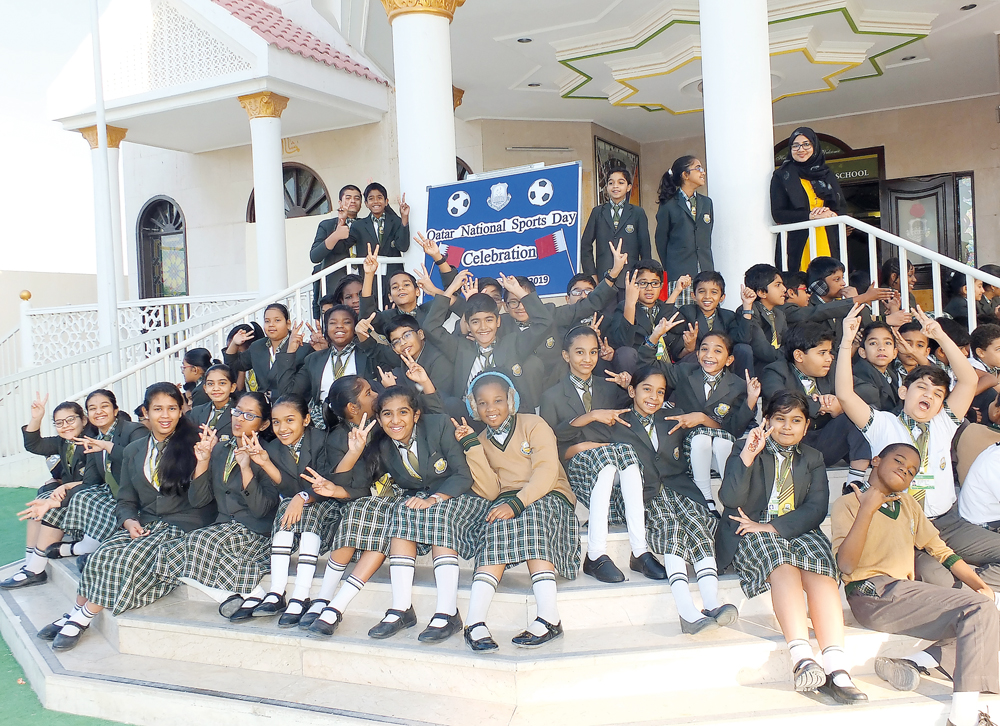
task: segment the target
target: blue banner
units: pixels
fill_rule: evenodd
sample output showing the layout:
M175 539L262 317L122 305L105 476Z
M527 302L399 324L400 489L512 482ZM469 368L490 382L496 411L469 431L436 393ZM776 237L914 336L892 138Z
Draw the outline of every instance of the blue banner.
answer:
M539 295L564 295L567 283L578 269L581 167L579 162L564 164L441 185L429 189L427 221L427 236L438 243L452 267L469 270L475 277L498 277L499 273L526 276L535 284ZM435 282L440 285L440 276L433 264L427 263Z

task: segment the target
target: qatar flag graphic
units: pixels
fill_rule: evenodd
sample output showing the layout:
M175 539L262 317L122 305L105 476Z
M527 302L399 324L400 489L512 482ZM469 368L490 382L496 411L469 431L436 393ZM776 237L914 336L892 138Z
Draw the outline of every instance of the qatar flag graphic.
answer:
M456 268L461 267L461 259L466 249L457 246L446 244L440 244L439 247L440 251L446 256L447 262L451 267Z
M553 233L537 239L534 242L537 252L537 258L541 259L549 257L561 252L567 252L567 244L563 230L560 229Z

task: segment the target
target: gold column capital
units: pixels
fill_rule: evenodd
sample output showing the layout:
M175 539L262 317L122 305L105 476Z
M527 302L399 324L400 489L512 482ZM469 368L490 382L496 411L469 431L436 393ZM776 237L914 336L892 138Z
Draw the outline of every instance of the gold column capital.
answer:
M445 17L452 22L456 9L464 4L465 0L382 0L390 23L398 16L410 13L428 13Z
M453 110L458 108L462 103L465 91L457 87L453 86Z
M240 103L247 113L250 120L263 117L279 118L289 102L288 98L269 91L264 91L256 93L237 97Z
M106 127L108 148L119 148L121 141L126 137L127 129L108 125ZM76 130L86 139L92 150L98 148L99 144L98 137L98 130L96 124Z

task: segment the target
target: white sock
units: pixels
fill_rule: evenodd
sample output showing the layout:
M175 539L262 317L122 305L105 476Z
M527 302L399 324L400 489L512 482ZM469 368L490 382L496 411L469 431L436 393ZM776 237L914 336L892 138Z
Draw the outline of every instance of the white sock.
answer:
M30 572L38 574L45 570L48 561L43 551L37 548L33 548L31 555L27 556L24 568Z
M793 668L806 658L810 659L814 659L813 651L807 640L797 639L787 643Z
M679 616L688 623L693 623L704 617L694 604L690 591L686 563L683 559L675 555L664 554L664 565L668 576L668 580Z
M587 557L592 561L605 554L607 549L608 520L610 508L610 502L614 479L617 469L613 466L607 466L600 471L596 479L591 493L588 524L588 550Z
M459 558L455 555L443 555L434 558L433 562L437 596L437 602L435 613L440 613L450 615L457 613L457 593L459 577ZM442 618L433 618L429 626L434 627L443 627L446 623Z
M185 577L177 578L183 583L197 590L206 594L216 602L221 603L236 593L226 590L205 585L191 578Z
M712 437L706 434L697 434L690 439L690 465L694 482L705 498L709 503L713 500L711 488L711 469L713 452Z
M305 601L309 596L321 545L321 538L316 533L306 532L301 534L296 573L296 582L290 599ZM302 613L302 608L296 604L290 604L291 615Z
M718 599L718 588L719 582L717 564L714 557L708 557L693 563L704 610L714 610L720 606Z
M271 556L271 563L270 592L284 594L288 580L288 574L294 533L282 530L274 534L272 539Z
M415 569L415 557L396 555L390 555L389 560L392 600L392 609L406 612L412 604L412 587ZM388 614L383 618L383 622L394 622L400 618L394 614Z
M80 542L76 543L71 548L72 555L78 556L84 554L88 554L94 552L100 545L100 541L90 536L85 534Z
M645 524L645 511L643 497L643 481L641 471L637 465L630 465L619 473L619 480L625 507L625 515L630 545L633 555L637 557L648 552Z
M267 592L259 583L251 592L244 597L244 600L250 600L252 599L261 600L266 596Z
M93 612L87 607L87 603L76 607L63 627L60 631L61 635L72 636L79 634L91 624L97 613Z
M939 663L930 655L925 651L918 651L904 658L920 666L930 669L938 667Z
M351 575L344 582L336 596L320 617L319 619L331 624L335 622L337 613L343 614L352 600L363 588L366 583Z
M328 561L321 584L321 587L316 599L310 607L308 612L321 612L325 605L322 601L330 602L346 570L347 564L342 564L335 561L331 557Z
M541 618L553 625L557 625L561 622L557 605L557 590L554 571L550 570L536 571L531 576L533 593L536 603L536 617ZM536 620L527 627L528 631L537 636L544 635L548 630Z
M834 678L834 683L839 686L844 687L853 686L853 682L847 673L848 669L848 664L846 656L841 646L829 646L822 651L822 661L825 673L828 675L836 671L843 671Z
M977 723L979 711L978 706L979 696L979 692L954 692L952 698L952 702L949 719L955 726L973 726Z
M715 470L720 476L724 475L725 466L732 451L734 443L723 437L717 437L713 439L713 461ZM710 509L715 510L715 503L713 498L709 497ZM711 478L709 484L709 492L711 495Z
M474 576L470 594L467 622L470 626L479 623L485 623L490 606L497 589L499 582L493 575L487 572L476 572ZM490 635L489 630L482 625L471 630L470 637L475 641Z

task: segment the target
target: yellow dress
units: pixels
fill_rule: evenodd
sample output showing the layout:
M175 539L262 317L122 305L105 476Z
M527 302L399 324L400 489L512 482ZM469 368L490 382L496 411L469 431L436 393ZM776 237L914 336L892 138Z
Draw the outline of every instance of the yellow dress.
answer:
M825 227L816 227L816 244L817 256L831 256L831 252L826 229ZM809 200L810 210L812 210L826 206L826 203L815 194L811 181L804 179L799 180ZM803 250L800 269L805 271L812 259L810 255L810 246L807 238L805 246Z

